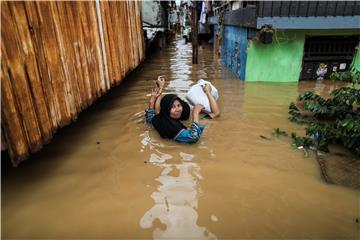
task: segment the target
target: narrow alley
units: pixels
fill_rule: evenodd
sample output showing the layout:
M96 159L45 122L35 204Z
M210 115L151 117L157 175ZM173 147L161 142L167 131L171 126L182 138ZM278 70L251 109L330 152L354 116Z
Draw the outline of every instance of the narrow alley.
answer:
M185 44L184 39L178 38L167 47L147 57L143 63L125 79L121 86L113 88L96 103L80 114L76 122L62 129L46 147L16 168L10 168L2 171L2 232L4 239L207 239L330 239L356 239L359 235L359 225L354 221L359 215L359 190L336 185L326 184L321 178L318 164L314 158L290 147L291 139L284 137L277 137L270 135L274 128L303 133L303 127L288 121L288 106L303 90L314 89L325 97L338 83L330 82L267 83L239 81L232 71L223 66L208 43L199 47L199 65L192 65L192 44ZM219 103L223 114L216 120L200 119L206 128L198 144L190 145L162 139L156 131L145 123L144 114L153 84L158 75L166 75L165 93L175 93L183 97L192 84L201 78L211 81L219 90Z

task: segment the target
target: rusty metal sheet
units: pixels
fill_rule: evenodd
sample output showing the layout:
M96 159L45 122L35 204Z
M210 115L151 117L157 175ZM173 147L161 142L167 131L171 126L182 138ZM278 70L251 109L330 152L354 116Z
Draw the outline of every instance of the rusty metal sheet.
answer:
M2 94L1 98L2 114L2 127L8 150L14 165L27 158L33 152L39 151L43 146L51 140L57 129L75 121L79 113L107 91L112 86L120 84L126 75L132 70L137 67L144 58L144 43L142 27L140 2L127 1L75 2L2 2L1 18L2 22L1 36L2 40L1 45L2 63L1 68Z

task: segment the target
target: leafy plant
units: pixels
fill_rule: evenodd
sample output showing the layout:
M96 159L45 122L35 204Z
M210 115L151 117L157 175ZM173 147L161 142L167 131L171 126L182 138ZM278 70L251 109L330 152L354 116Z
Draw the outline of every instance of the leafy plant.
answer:
M351 72L352 76L352 83L355 84L360 84L360 71L355 70Z
M360 75L359 71L344 73L337 73L339 79L347 81L349 74L351 75L352 87L342 87L331 92L331 98L325 99L319 95L313 92L305 92L299 95L299 106L292 102L289 106L289 120L301 124L305 124L306 137L302 137L298 136L294 133L290 134L293 140L293 146L318 149L327 152L329 151L328 146L330 143L341 144L360 156L360 90L355 86L359 83ZM336 75L332 73L332 78Z
M283 131L278 128L274 129L273 128L272 135L277 136L288 136L288 134L284 131Z
M354 68L350 71L340 72L334 72L330 74L330 79L334 80L338 80L346 82L351 82L354 84L359 84L360 82L360 71L359 71Z

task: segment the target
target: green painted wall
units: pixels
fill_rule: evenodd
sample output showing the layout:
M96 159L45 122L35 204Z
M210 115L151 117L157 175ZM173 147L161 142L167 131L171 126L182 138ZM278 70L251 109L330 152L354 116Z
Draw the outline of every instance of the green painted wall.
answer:
M359 45L357 47L357 52L355 57L353 61L353 68L354 68L359 71L360 71L360 42Z
M252 40L249 41L247 56L246 73L245 80L250 82L253 81L276 82L297 82L300 76L305 38L305 36L340 35L353 35L358 34L358 29L350 30L275 30L272 44L264 44L258 41ZM359 51L358 51L355 65L360 68L360 60Z
M248 50L245 81L283 82L297 82L299 77L303 53L304 41L304 34L288 31L275 31L272 44L264 44L258 41L251 40Z

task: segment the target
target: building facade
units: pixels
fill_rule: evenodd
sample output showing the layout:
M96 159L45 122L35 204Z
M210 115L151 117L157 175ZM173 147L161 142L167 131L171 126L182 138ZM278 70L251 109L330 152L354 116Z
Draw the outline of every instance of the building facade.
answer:
M241 80L252 81L277 82L296 82L300 80L306 80L322 78L328 78L332 72L355 70L360 71L360 51L358 51L360 35L360 2L350 1L235 1L227 1L217 8L219 21L223 21L221 55L224 62ZM220 7L224 8L222 17Z

